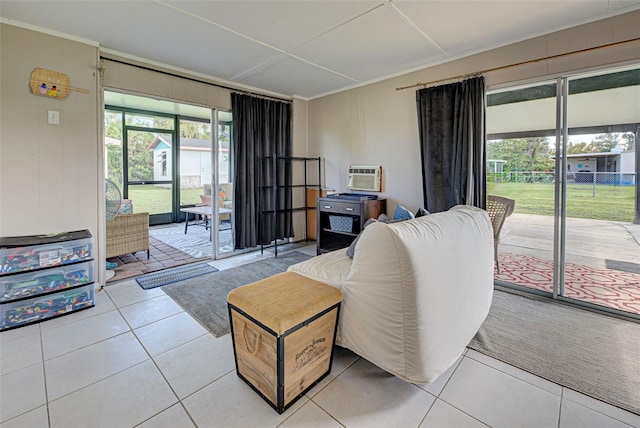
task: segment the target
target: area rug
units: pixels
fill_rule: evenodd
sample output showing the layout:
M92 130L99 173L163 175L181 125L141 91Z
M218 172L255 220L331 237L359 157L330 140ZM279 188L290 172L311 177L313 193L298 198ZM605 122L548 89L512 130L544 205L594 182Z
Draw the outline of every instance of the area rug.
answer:
M218 269L206 263L196 263L187 265L165 270L159 272L147 274L136 278L136 282L144 289L149 289L182 281L219 271Z
M208 257L212 256L213 247L210 238L210 231L204 227L195 225L188 227L187 234L184 233L184 222L166 227L150 229L149 234L154 238L170 246L186 253L193 257L198 258ZM220 252L226 252L233 251L232 232L231 228L227 224L223 224L219 233L220 245Z
M295 251L279 255L277 258L272 258L224 270L179 282L163 287L163 291L217 337L224 335L230 331L227 304L227 296L230 291L240 286L254 282L284 271L291 265L309 259L311 256Z
M613 308L633 313L640 314L640 274L613 269L598 269L575 263L565 263L565 297ZM526 255L505 253L499 255L501 274L495 274L496 280L519 285L543 291L552 292L553 274L553 264L551 260L544 260Z
M590 312L546 299L523 296L495 290L492 307L486 320L475 337L468 346L472 349L574 390L640 415L640 324Z

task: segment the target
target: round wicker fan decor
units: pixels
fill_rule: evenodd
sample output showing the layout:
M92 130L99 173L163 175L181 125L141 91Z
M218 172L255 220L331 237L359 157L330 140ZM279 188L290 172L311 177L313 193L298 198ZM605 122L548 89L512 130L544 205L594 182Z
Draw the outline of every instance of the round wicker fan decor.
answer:
M64 100L69 94L70 90L76 91L84 93L89 93L88 90L71 87L69 77L65 74L41 68L35 68L32 72L29 80L32 93L38 95Z

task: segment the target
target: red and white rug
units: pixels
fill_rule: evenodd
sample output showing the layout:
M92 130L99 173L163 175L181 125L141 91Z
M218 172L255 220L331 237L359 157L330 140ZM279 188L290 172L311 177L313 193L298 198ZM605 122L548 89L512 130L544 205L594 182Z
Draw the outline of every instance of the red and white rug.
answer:
M597 269L584 265L572 263L565 263L565 297L634 313L640 315L640 274L608 269ZM500 274L496 274L494 279L552 293L553 273L553 264L551 260L544 260L526 255L512 254L499 254L500 266Z

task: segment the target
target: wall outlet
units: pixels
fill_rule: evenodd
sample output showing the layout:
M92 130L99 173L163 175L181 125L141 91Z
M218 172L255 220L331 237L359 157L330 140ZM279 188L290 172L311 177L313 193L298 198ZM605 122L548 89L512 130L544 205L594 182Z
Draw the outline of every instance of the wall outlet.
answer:
M59 111L52 110L48 110L48 124L57 125L59 125L60 121Z

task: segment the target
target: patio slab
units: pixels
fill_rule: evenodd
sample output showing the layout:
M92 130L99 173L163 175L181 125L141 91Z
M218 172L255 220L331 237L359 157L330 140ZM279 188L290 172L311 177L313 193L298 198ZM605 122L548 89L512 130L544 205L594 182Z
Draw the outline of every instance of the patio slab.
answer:
M581 263L596 268L605 268L605 259L614 260L640 264L640 225L619 222L576 218L568 218L566 222L567 231L566 248L566 260L576 263ZM533 255L550 260L553 256L553 235L554 219L550 216L514 213L506 219L501 238L500 251Z

